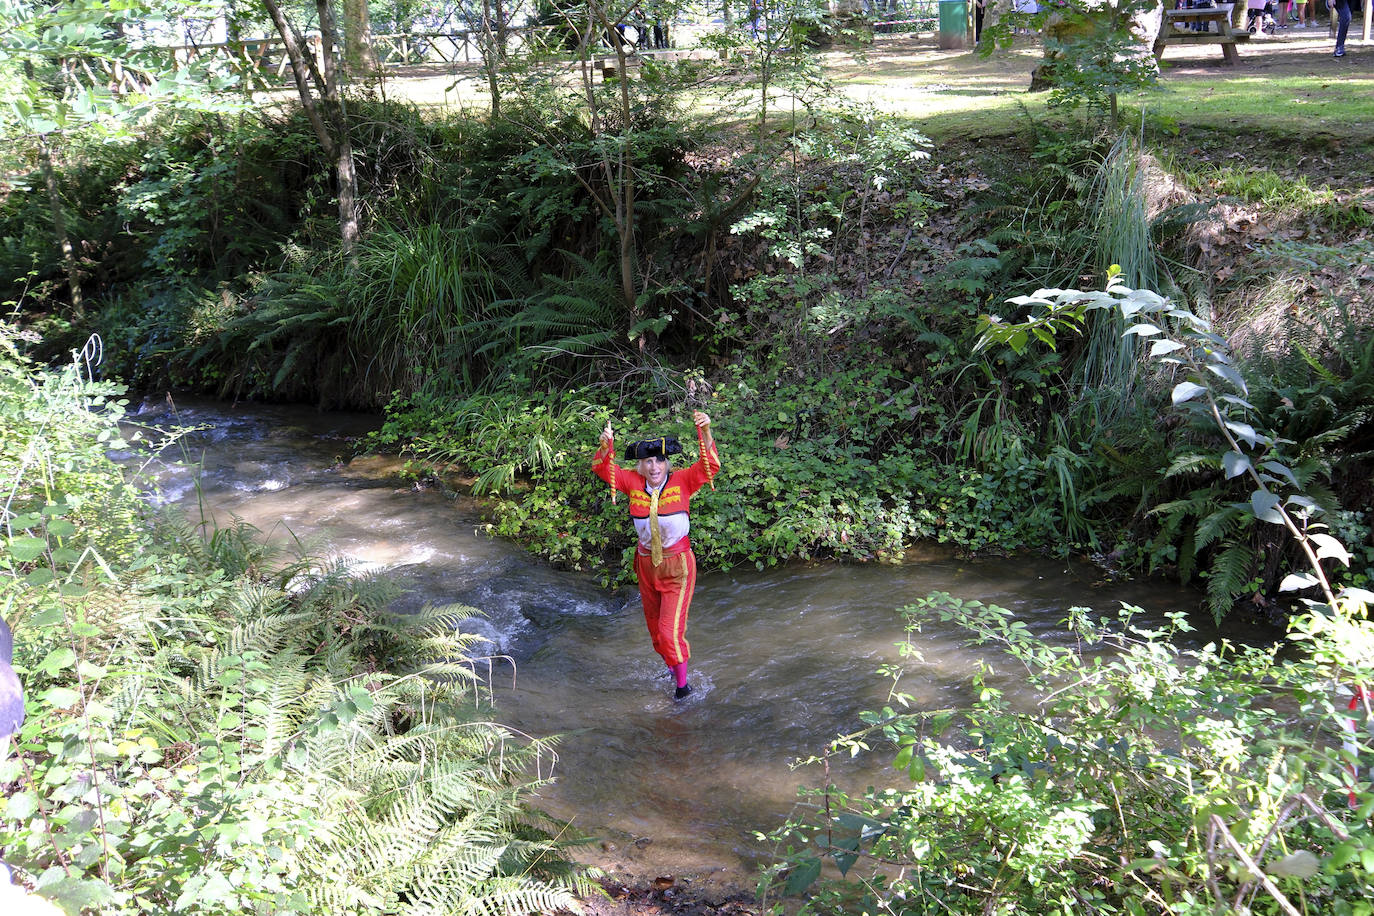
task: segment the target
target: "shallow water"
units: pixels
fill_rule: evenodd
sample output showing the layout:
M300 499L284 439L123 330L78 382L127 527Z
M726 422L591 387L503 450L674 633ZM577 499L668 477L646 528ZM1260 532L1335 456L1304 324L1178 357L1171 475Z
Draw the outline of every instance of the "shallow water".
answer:
M936 590L1005 606L1050 642L1063 642L1059 622L1074 604L1111 612L1123 601L1147 608L1146 621L1198 607L1197 593L1153 582L1106 583L1090 565L1025 557L963 560L944 550L917 549L900 565L815 564L772 570L701 571L690 619L693 696L677 704L671 698L672 682L649 643L634 590L604 591L587 575L555 570L505 542L486 536L475 504L377 476L370 461L348 462L352 439L377 425L373 416L313 413L305 409L177 400L146 403L132 419L138 423L200 427L147 468L167 500L225 521L236 516L277 537L299 539L370 568L386 568L409 591L400 608L462 602L484 612L471 628L488 639L490 654L510 657L496 666L497 719L534 736L561 735L555 782L540 792L542 807L601 840L588 856L632 874L694 874L698 880L739 883L767 852L754 831L774 829L794 806L799 785L824 782L820 768L791 769L790 762L820 752L831 738L858 728L860 712L884 706L889 683L874 672L894 660L903 632L897 609ZM969 677L983 658L951 627L930 623L919 638L924 661L909 664L900 686L924 709L967 703ZM832 778L858 787L881 776L885 753L835 762ZM717 491L693 500L698 513L729 497L727 475ZM999 667L995 675L1014 691L1017 672ZM728 474L729 436L721 431Z

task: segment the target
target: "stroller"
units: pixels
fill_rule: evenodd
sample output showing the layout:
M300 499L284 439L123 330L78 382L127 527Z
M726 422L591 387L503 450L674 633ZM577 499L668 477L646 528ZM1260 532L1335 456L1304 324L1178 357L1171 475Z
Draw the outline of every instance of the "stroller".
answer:
M1275 17L1276 8L1273 0L1266 0L1264 7L1260 9L1248 9L1247 14L1247 30L1252 35L1261 30L1268 35L1274 34L1277 24Z

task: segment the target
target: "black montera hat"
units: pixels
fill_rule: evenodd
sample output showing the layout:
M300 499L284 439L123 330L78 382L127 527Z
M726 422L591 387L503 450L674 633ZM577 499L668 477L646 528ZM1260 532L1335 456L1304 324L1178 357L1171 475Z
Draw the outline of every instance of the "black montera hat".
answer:
M625 452L625 459L636 461L654 457L666 458L671 455L682 453L682 447L676 438L670 436L638 441L627 446Z
M11 666L13 646L12 635L6 622L0 618L0 740L17 732L23 723L25 710L22 689L19 681Z

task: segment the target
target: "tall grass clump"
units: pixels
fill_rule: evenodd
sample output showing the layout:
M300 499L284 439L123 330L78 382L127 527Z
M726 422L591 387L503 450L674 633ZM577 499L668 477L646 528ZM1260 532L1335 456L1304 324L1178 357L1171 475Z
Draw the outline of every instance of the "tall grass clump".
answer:
M480 226L437 223L401 224L386 223L373 227L360 242L355 263L348 266L340 276L340 299L348 317L347 331L350 344L362 356L361 367L368 388L375 391L417 390L425 378L435 373L451 374L464 388L471 389L486 375L478 355L492 340L485 334L496 311L493 305L523 291L521 272L512 270L509 256L498 267Z
M442 607L403 617L387 610L396 591L387 581L310 557L277 555L246 525L205 532L183 520L148 516L107 450L126 451L111 388L88 382L84 366L64 372L40 371L18 358L6 332L0 360L5 396L3 544L0 548L0 604L15 635L15 666L26 692L26 720L1 768L0 848L22 885L76 913L483 913L502 916L575 908L590 884L565 858L566 843L526 803L528 791L552 773L552 743L522 736L491 722L489 692L474 670L483 647L460 627L472 608ZM100 525L89 514L96 507L133 525Z
M1094 240L1090 263L1093 276L1105 276L1109 266L1118 265L1126 284L1138 288L1158 288L1159 275L1155 242L1146 210L1146 199L1140 147L1131 134L1125 132L1112 145L1093 176L1087 197L1091 236ZM1091 320L1082 357L1083 380L1086 387L1117 390L1123 403L1133 398L1139 367L1132 341L1122 336L1125 327L1119 314L1100 314Z

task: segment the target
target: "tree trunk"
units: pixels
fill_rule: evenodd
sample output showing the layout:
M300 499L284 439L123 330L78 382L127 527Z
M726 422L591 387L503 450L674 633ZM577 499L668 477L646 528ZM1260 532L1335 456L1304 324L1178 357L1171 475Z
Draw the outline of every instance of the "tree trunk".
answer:
M500 119L501 111L501 93L498 77L500 68L504 62L506 27L500 2L493 4L492 0L483 0L481 52L491 98L490 109L490 120L494 122Z
M637 297L635 274L637 268L634 163L632 157L632 148L628 135L632 132L633 111L628 90L629 80L627 55L622 43L616 48L621 104L620 116L622 127L627 136L619 146L617 169L617 208L620 212L620 251L622 295L632 320L637 323L641 317ZM641 348L652 347L655 342L650 336L652 332L647 331L640 337Z
M639 306L636 278L637 262L634 165L629 135L632 131L633 111L629 91L628 55L625 41L615 41L614 46L619 83L620 125L626 135L618 145L614 158L608 153L603 154L601 165L613 203L614 220L619 236L620 283L622 300L632 325L639 324L643 317ZM589 4L589 22L596 23L609 35L618 33L605 8L594 2ZM594 135L599 131L600 119L596 116L594 95L591 90L592 71L586 71L588 99L593 111L592 127ZM641 351L652 349L656 342L653 332L645 329L638 340ZM596 30L594 25L590 31L593 35Z
M367 0L343 0L344 20L344 57L345 65L350 73L369 75L377 72L378 65L374 48Z
M338 184L338 203L342 251L352 261L355 257L355 249L360 236L360 231L357 198L357 184L353 153L349 134L346 128L338 145L338 154L335 165Z
M333 159L335 152L335 143L310 87L311 81L318 87L323 87L324 78L316 64L314 58L305 51L306 43L304 38L286 18L279 4L274 0L263 1L283 41L291 66L292 75L305 113L325 153Z
M304 51L305 41L299 32L286 18L277 0L262 0L285 44L302 106L326 156L333 160L336 172L341 244L344 253L351 261L360 233L357 197L357 182L350 133L339 87L340 74L334 64L334 51L337 46L337 29L329 0L316 0L321 32L321 50L319 62ZM320 95L318 103L310 87L312 82Z
M55 236L61 249L69 286L73 315L78 318L84 316L84 303L80 280L79 265L74 247L67 233L64 213L51 156L51 150L46 136L40 140L40 168L47 192Z
M338 46L338 30L330 0L316 0L321 35L324 78L323 93L337 147L336 168L342 249L351 262L360 232L357 202L357 182L350 133L340 88L340 76L334 65L334 51Z

